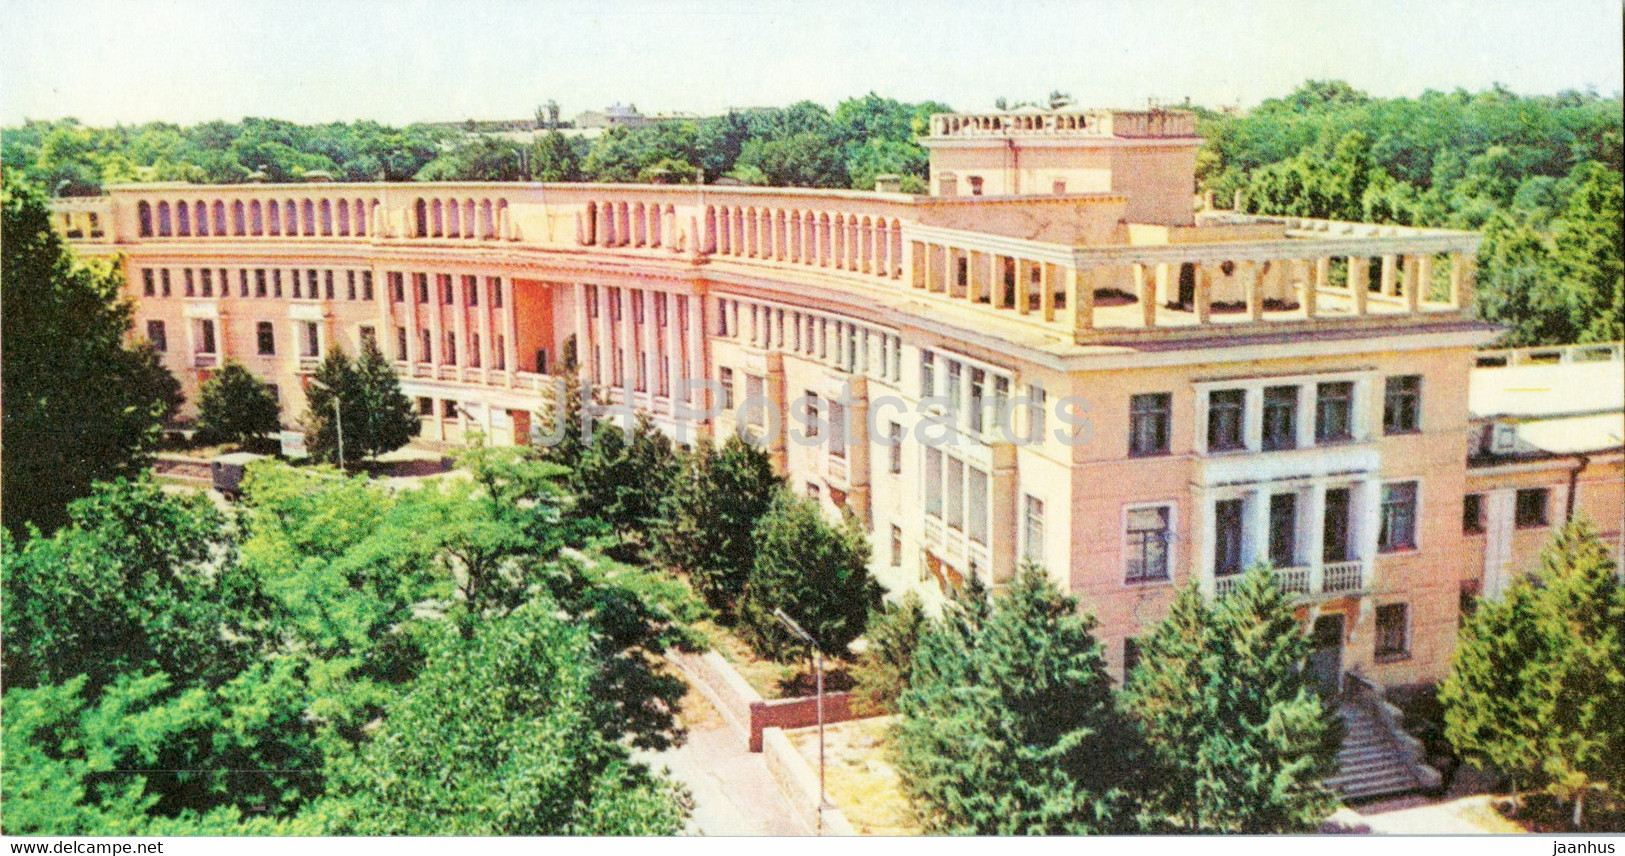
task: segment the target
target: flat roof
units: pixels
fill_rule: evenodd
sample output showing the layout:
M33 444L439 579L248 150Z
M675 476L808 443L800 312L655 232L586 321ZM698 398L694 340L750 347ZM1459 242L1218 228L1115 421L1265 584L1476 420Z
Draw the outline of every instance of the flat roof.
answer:
M1469 410L1473 418L1482 419L1505 417L1520 419L1545 419L1592 414L1609 414L1616 417L1625 410L1625 367L1614 361L1476 368L1471 371L1469 390Z

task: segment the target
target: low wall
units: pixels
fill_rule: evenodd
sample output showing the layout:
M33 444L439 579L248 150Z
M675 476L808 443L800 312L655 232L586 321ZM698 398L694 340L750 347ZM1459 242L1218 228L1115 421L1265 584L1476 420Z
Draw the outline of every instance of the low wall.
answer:
M763 752L763 731L769 728L796 728L816 725L818 721L818 704L815 696L789 699L764 700L750 703L749 711L750 751ZM829 724L861 718L855 713L850 692L825 692L824 697L824 723Z
M858 833L840 809L831 804L823 808L820 824L820 790L818 776L780 727L767 727L761 731L761 750L770 773L791 805L809 826L825 836L854 836Z
M753 735L753 751L759 751L759 731L753 727L752 707L765 701L718 652L712 651L696 654L673 650L667 652L667 657L699 692L739 731L745 731Z

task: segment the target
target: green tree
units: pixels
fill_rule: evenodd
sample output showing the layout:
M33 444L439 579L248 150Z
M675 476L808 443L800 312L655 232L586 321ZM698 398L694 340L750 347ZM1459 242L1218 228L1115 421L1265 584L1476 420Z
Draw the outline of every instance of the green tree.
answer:
M1219 601L1212 613L1213 652L1203 700L1215 717L1215 727L1197 751L1206 755L1195 787L1204 831L1273 834L1313 831L1335 806L1335 798L1321 782L1335 771L1335 757L1343 736L1341 724L1327 708L1304 665L1310 645L1289 602L1268 567L1256 567L1244 576L1234 591Z
M1571 176L1579 185L1570 197L1562 218L1553 229L1554 278L1573 291L1573 326L1580 342L1610 342L1625 339L1625 233L1621 224L1625 217L1625 189L1620 174L1596 163L1586 163Z
M213 373L199 390L198 421L199 436L207 442L223 440L245 445L279 429L280 421L278 403L268 384L259 380L241 364L229 359L219 370Z
M659 519L662 499L670 492L678 471L678 465L669 440L655 426L647 414L639 413L628 432L612 419L602 421L593 433L593 441L584 451L570 482L578 498L572 510L576 515L601 521L614 533L641 546Z
M741 614L746 635L754 649L769 657L779 657L801 649L802 644L774 617L774 609L782 609L799 623L826 652L840 656L864 631L869 612L880 605L880 589L868 572L870 549L859 523L849 517L836 526L826 521L816 503L781 487L754 529L755 559L742 597Z
M301 420L307 430L310 453L321 460L338 461L340 430L347 464L363 458L370 459L403 446L418 432L420 423L410 399L401 392L398 376L373 341L367 340L358 361L351 361L335 344L314 373L307 394L307 409Z
M1582 827L1587 797L1610 788L1617 798L1625 793L1625 620L1625 601L1608 548L1588 522L1567 523L1542 554L1539 573L1514 582L1499 601L1484 601L1462 628L1452 668L1439 693L1445 708L1445 735L1455 748L1477 766L1494 768L1510 778L1514 790L1541 789L1572 806L1574 826Z
M6 398L3 417L4 526L15 535L24 535L29 522L48 532L64 522L69 501L88 495L94 482L139 474L157 440L161 423L181 405L180 387L148 345L129 345L124 341L132 323L130 305L118 296L121 279L115 267L81 265L51 226L46 204L39 194L14 180L8 171L1 196L0 267L4 328L0 343L0 370Z
M323 807L340 831L353 834L640 835L675 834L688 816L686 798L677 786L632 761L611 725L613 718L598 692L602 673L586 629L554 614L556 607L542 599L482 624L469 640L447 630L436 635L427 667L353 758L338 758L329 768L331 804Z
M988 601L979 587L960 594L925 634L915 655L909 685L899 699L893 750L905 790L927 832L938 834L1078 834L1132 832L1135 824L1130 796L1138 752L1131 727L1117 711L1100 644L1093 635L1094 622L1038 568L1025 567L1004 593Z
M1193 583L1180 591L1163 621L1141 643L1139 663L1127 679L1123 694L1123 708L1134 717L1146 739L1149 755L1147 809L1161 824L1191 832L1203 831L1206 819L1201 796L1205 787L1212 787L1207 760L1199 750L1217 724L1209 705L1209 684L1217 666L1212 615L1198 587Z
M914 655L930 623L919 597L910 591L899 601L886 603L869 617L865 637L866 646L853 669L855 684L854 693L866 709L881 713L896 713L899 698L910 684Z
M771 462L765 452L732 435L719 448L702 441L693 452L684 455L670 493L663 499L659 524L656 531L656 556L665 565L686 574L708 604L727 615L735 615L757 555L751 533L771 505L775 491L783 482L773 472Z
M85 674L93 691L113 681L118 674L140 670L162 671L184 682L220 682L245 664L257 637L263 605L258 581L238 564L219 514L202 495L170 495L149 481L130 482L120 479L97 486L91 495L69 506L69 523L49 537L35 537L18 548L8 534L4 541L4 679L7 687L59 683Z

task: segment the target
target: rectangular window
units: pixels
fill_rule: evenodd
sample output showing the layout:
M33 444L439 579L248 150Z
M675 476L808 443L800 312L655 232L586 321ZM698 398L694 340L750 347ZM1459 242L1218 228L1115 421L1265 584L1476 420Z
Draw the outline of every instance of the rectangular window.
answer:
M1269 451L1292 449L1296 447L1298 388L1293 385L1265 388L1263 403L1262 448Z
M967 536L973 543L988 544L989 527L988 506L989 480L987 474L975 468L967 468L968 497L967 502Z
M846 412L844 405L832 399L829 403L828 411L829 415L829 453L832 457L844 459L847 455Z
M255 276L254 296L257 298L265 298L267 295L267 272L263 269L255 269Z
M1387 377L1385 393L1384 428L1386 434L1414 433L1420 431L1420 410L1421 376L1417 375Z
M499 370L506 370L506 360L505 337L500 334L496 336L494 354L495 364L495 368Z
M1352 439L1353 433L1352 416L1353 382L1320 383L1317 388L1316 439L1319 443L1346 441Z
M719 384L721 388L721 405L722 409L730 411L735 407L734 373L733 369L728 367L719 367Z
M934 353L924 351L921 355L921 397L930 397L934 395L935 382L934 375Z
M205 319L199 321L199 353L210 354L216 354L215 325L213 320Z
M1170 446L1171 393L1146 393L1131 396L1130 456L1138 457L1168 454Z
M902 531L900 527L894 524L890 528L890 548L889 563L891 567L901 567L903 547L902 540Z
M429 303L428 288L428 275L425 273L413 273L416 295L416 303L425 304Z
M766 411L767 403L765 393L765 379L760 376L746 375L746 394L747 424L754 428L764 428L766 424Z
M1235 450L1244 448L1244 428L1245 392L1239 389L1213 391L1209 396L1207 449L1211 452Z
M302 323L302 342L301 355L305 357L316 357L320 355L319 322L307 321Z
M810 439L820 437L820 408L818 396L809 389L805 394L805 404L803 415L806 424L805 436Z
M434 406L433 399L428 397L418 397L418 409L420 416L429 417L433 416L434 412Z
M1483 499L1483 494L1468 494L1464 496L1463 507L1463 534L1484 534Z
M463 276L463 282L464 288L467 294L468 305L472 307L479 307L479 290L477 277L473 276Z
M149 320L146 325L147 337L156 351L162 352L167 351L167 336L164 322L160 320Z
M143 269L143 290L144 296L152 297L156 295L156 287L153 269Z
M987 386L985 373L982 369L972 368L970 372L969 415L970 430L978 434L982 433L984 426L984 420L983 403L985 399Z
M1549 490L1545 488L1518 489L1515 499L1515 525L1519 528L1534 528L1548 525L1548 504Z
M1408 634L1408 608L1406 604L1387 604L1378 606L1375 612L1376 633L1374 654L1377 659L1382 660L1406 659L1409 655Z
M459 409L456 401L447 399L442 401L442 414L443 418L456 418L459 414Z
M1297 524L1297 495L1292 493L1281 493L1270 496L1269 545L1269 559L1275 568L1288 568L1297 566L1296 532Z
M948 458L945 492L946 506L944 520L950 528L962 531L964 526L964 473L965 467L962 461L954 458Z
M888 427L888 436L891 440L891 444L888 450L888 471L892 474L898 474L902 472L903 429L901 425L896 423L890 423Z
M358 329L358 336L359 342L363 350L377 348L377 341L376 330L373 326L367 325L361 325Z
M1351 560L1349 534L1350 498L1350 490L1346 487L1327 490L1324 503L1323 524L1323 561L1329 563L1347 561Z
M201 292L203 297L212 297L214 292L213 281L213 271L207 268L201 269Z
M956 423L961 410L963 393L961 388L962 366L958 361L948 360L946 376L946 393L949 400L948 409L949 414L955 418Z
M1217 576L1227 576L1239 573L1242 569L1242 555L1244 504L1243 499L1231 499L1215 502L1215 513L1214 569Z
M182 270L183 276L185 297L195 297L194 274L192 268L187 268Z
M926 447L924 451L924 473L923 484L925 495L927 515L940 519L943 513L943 491L942 487L943 457L941 450L933 447Z
M397 359L401 361L405 361L409 359L407 329L403 326L397 326Z
M1379 550L1386 552L1416 548L1416 512L1418 485L1413 481L1387 484L1383 485L1380 528L1379 533Z
M452 276L448 274L437 275L438 283L440 287L442 303L448 306L456 305L454 280Z
M374 301L373 273L369 270L361 272L362 294L362 299L369 302Z
M1023 504L1024 513L1023 526L1023 557L1038 563L1043 560L1044 504L1041 499L1025 494Z
M447 364L455 365L457 362L457 351L455 334L449 332L445 334L445 342L443 362Z
M430 330L424 329L420 331L420 344L419 362L427 363L432 361L432 338Z
M272 298L279 299L283 297L282 275L282 269L274 269L271 271L272 277Z
M470 333L470 339L468 359L470 367L480 367L482 359L481 356L481 343L479 334L475 333ZM539 373L545 373L545 364L538 364ZM539 360L545 362L545 358L539 356Z
M262 356L275 354L275 343L274 326L272 322L262 321L256 324L257 353Z
M240 297L245 298L249 297L250 292L249 279L249 271L246 269L238 269L239 286L239 290Z
M331 301L335 299L335 279L333 270L329 269L323 272L323 282L324 296L326 300Z
M487 283L491 293L490 305L494 308L502 308L504 304L503 301L503 293L500 278L494 277L488 277Z
M166 298L171 296L171 276L168 268L160 270L160 277L161 295Z
M357 292L356 273L354 270L346 271L346 299L352 301L356 300L358 295Z
M386 276L391 296L392 302L404 302L404 274L400 272L392 272L386 272Z
M1126 581L1131 583L1169 579L1170 570L1169 551L1171 507L1163 505L1128 509L1126 521Z

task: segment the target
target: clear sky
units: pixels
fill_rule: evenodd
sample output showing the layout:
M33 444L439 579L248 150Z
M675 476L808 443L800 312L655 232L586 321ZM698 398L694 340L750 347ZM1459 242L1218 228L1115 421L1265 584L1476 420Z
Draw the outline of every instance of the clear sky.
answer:
M1550 93L1571 88L1618 92L1623 77L1620 0L903 0L589 0L0 0L0 123L73 116L92 124L276 117L305 122L367 118L387 122L528 117L543 100L556 99L566 117L615 102L634 103L645 112L715 112L731 106L782 105L806 98L828 105L871 90L904 100L938 99L962 110L990 108L996 96L1038 100L1054 89L1071 92L1081 106L1141 106L1148 100L1251 105L1311 78L1341 78L1376 95L1415 95L1426 89L1482 89L1498 81L1521 93Z

